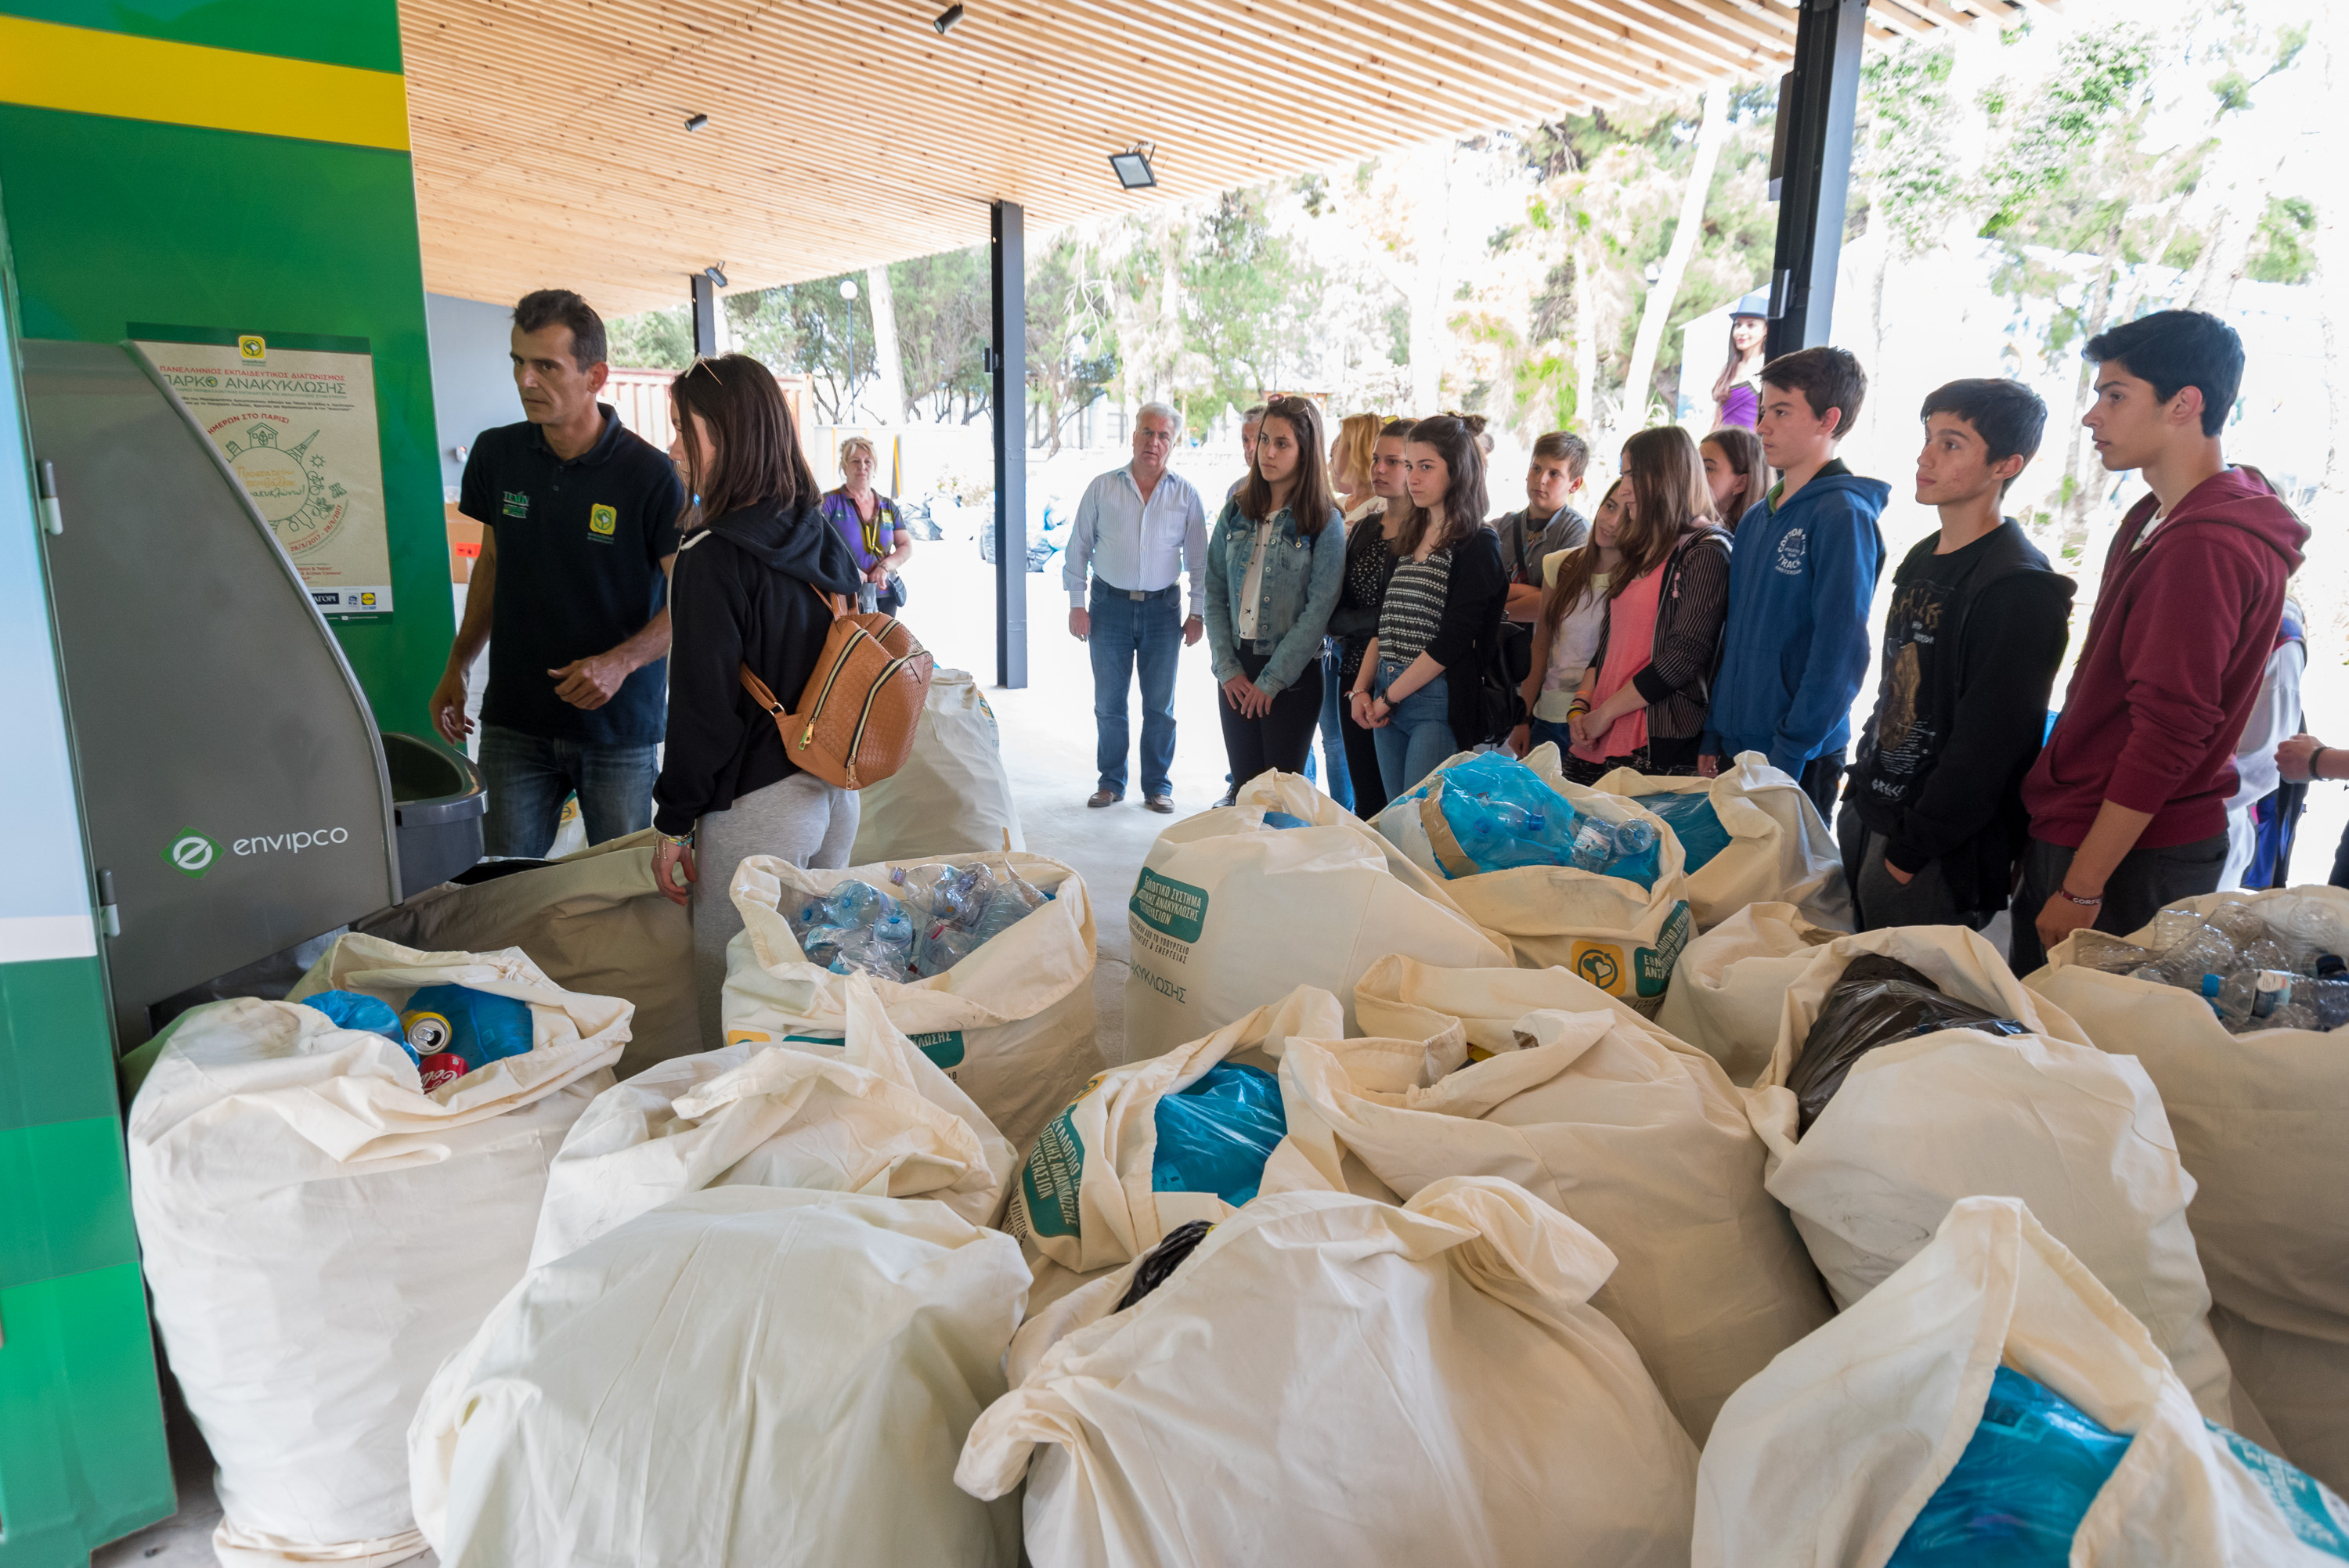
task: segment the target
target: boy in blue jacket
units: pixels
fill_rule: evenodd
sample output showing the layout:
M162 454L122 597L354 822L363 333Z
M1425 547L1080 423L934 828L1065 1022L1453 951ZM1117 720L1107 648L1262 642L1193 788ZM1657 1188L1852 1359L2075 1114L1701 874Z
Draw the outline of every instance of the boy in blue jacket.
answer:
M1863 402L1867 378L1848 351L1822 346L1783 356L1764 366L1757 431L1766 461L1783 476L1763 502L1741 519L1732 559L1727 616L1699 767L1707 778L1717 773L1723 760L1751 749L1797 780L1830 822L1851 735L1849 713L1870 667L1869 609L1887 552L1878 521L1890 491L1884 481L1855 476L1835 455Z

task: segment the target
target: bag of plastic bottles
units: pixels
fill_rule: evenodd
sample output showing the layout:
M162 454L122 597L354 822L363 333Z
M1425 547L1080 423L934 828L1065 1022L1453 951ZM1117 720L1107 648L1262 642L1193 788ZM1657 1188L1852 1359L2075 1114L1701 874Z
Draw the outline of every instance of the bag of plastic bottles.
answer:
M1414 863L1442 877L1445 892L1474 922L1507 938L1517 964L1535 968L1560 966L1651 1016L1667 992L1671 971L1693 930L1681 844L1658 819L1634 801L1571 785L1559 771L1557 748L1545 744L1520 762L1495 753L1457 756L1442 765L1421 788L1389 804L1372 823L1383 838Z
M1278 1085L1260 1065L1228 1062L1235 1054L1255 1053L1259 1063L1277 1059L1290 1037L1340 1038L1345 1021L1334 995L1301 985L1278 1004L1259 1007L1238 1022L1167 1053L1102 1072L1044 1130L1015 1184L1005 1228L1056 1264L1087 1274L1139 1257L1181 1224L1195 1220L1220 1221L1257 1194L1267 1160L1287 1131Z
M1226 1061L1218 1063L1191 1085L1160 1099L1154 1114L1156 1136L1152 1181L1154 1191L1207 1192L1237 1208L1257 1193L1267 1159L1287 1132L1278 1080L1261 1068Z
M2215 1305L2210 1321L2239 1379L2269 1423L2284 1456L2337 1491L2349 1491L2349 1150L2338 1108L2349 1101L2349 1036L2332 1037L2336 981L2308 973L2349 948L2349 890L2310 886L2253 893L2225 892L2183 901L2125 939L2083 929L2050 951L2048 966L2025 979L2031 992L2072 1015L2101 1047L2136 1059L2160 1092L2183 1164L2199 1187L2189 1215ZM2189 967L2240 958L2275 964L2271 943L2291 970L2289 1003L2236 1029L2199 992L2175 982ZM2313 993L2316 1027L2283 1009ZM2214 929L2227 947L2199 939Z
M750 857L738 868L730 892L746 928L729 947L722 1018L728 1045L840 1040L844 1035L846 970L867 970L891 1022L950 1077L1018 1149L1023 1150L1102 1064L1094 1038L1094 925L1087 891L1071 868L1038 855L997 853L814 872L767 856ZM860 908L879 913L862 944L810 952L793 928L802 913L843 893ZM880 933L892 910L908 923Z
M1910 1524L1887 1568L2061 1568L2070 1561L2073 1540L2087 1511L2127 1449L2131 1439L2113 1433L2046 1387L2003 1366L1997 1366L1980 1422L1961 1459Z
M1958 1201L1913 1257L1866 1297L1775 1359L1728 1399L1701 1456L1692 1561L1703 1568L1772 1568L1789 1563L1888 1563L1895 1568L2016 1568L2073 1562L2150 1568L2335 1568L2349 1551L2349 1511L2313 1480L2234 1431L2209 1423L2146 1327L2016 1198L1971 1196Z
M1771 766L1760 753L1742 753L1714 779L1645 776L1624 768L1606 774L1593 786L1598 791L1636 801L1666 821L1682 844L1692 911L1699 931L1709 931L1753 903L1783 903L1796 905L1804 920L1846 932L1855 923L1839 848L1816 806L1791 776Z

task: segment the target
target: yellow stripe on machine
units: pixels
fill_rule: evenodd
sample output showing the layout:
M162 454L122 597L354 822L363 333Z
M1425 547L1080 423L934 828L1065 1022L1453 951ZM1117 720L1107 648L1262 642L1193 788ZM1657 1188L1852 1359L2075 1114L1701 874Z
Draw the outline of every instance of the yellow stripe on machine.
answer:
M0 15L0 102L67 111L400 150L409 147L403 77L398 74L267 56Z

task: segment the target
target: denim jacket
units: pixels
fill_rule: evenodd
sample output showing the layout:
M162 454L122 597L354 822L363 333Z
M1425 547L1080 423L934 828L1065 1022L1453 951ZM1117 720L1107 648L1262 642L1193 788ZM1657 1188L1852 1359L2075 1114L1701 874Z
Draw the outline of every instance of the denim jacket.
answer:
M1346 533L1341 514L1334 507L1321 533L1310 538L1299 535L1289 510L1284 507L1274 519L1261 584L1257 618L1258 635L1276 639L1274 650L1255 685L1270 696L1296 683L1306 664L1319 654L1328 622L1338 602L1344 574ZM1256 525L1244 516L1235 498L1226 501L1216 523L1207 552L1206 615L1214 673L1219 684L1243 674L1237 649L1238 599L1245 587L1255 546Z

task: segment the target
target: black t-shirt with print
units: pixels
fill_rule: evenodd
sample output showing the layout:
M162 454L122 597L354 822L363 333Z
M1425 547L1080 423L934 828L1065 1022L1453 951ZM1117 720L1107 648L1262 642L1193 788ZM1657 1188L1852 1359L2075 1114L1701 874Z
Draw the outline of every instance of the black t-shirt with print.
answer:
M609 703L582 710L554 696L558 682L545 672L613 648L641 630L666 603L667 583L660 562L678 549L677 521L686 497L670 459L624 427L612 407L603 406L604 431L595 446L575 459L558 459L537 425L525 422L484 431L476 439L464 469L459 509L495 530L496 563L488 687L482 721L543 738L643 746L662 740L666 711L666 659L633 671Z

